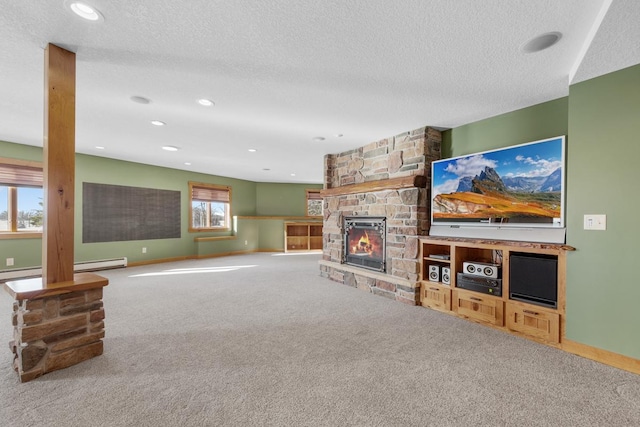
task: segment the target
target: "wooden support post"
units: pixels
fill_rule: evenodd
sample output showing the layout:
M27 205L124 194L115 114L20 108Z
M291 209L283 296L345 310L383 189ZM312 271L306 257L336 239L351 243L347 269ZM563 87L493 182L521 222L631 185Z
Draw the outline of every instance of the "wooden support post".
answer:
M75 54L52 44L48 44L45 53L45 82L44 147L43 155L44 165L44 209L43 252L42 256L44 285L73 281L74 277L74 194L75 172L75 77L76 71Z

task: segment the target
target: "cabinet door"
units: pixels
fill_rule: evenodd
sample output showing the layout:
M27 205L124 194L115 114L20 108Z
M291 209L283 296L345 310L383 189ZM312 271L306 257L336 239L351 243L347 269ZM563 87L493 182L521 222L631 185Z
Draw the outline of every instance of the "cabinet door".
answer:
M451 311L451 290L447 287L441 286L426 282L422 282L422 286L423 290L422 295L422 305L440 311Z
M555 344L559 343L560 323L560 315L557 313L552 313L538 310L533 307L524 307L511 303L507 303L506 312L506 325L508 329L519 332L536 339Z
M498 326L503 326L504 322L503 301L499 299L479 293L470 291L463 291L457 289L453 291L453 311L460 315L480 322L492 324Z

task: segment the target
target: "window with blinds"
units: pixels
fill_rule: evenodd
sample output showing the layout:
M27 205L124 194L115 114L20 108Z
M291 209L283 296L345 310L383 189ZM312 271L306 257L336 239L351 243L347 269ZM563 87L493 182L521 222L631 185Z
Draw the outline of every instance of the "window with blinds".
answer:
M231 229L230 222L231 187L202 183L189 182L190 206L190 226L189 231L226 230Z
M321 216L323 213L323 199L320 193L321 189L306 189L307 209L307 216Z
M42 231L43 221L43 171L40 163L36 162L5 158L0 158L0 232L19 232L24 231L37 232Z

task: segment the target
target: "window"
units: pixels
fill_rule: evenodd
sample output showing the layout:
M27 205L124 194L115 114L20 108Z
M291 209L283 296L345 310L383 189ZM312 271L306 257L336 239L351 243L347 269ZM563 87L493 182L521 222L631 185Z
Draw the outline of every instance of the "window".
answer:
M189 182L190 206L190 226L189 231L224 230L230 229L230 216L231 188L226 186L219 186L211 184Z
M19 232L24 231L41 232L43 225L43 178L42 167L40 163L6 158L0 158L0 232Z
M320 193L321 189L306 189L307 209L307 216L321 216L323 213L323 199Z

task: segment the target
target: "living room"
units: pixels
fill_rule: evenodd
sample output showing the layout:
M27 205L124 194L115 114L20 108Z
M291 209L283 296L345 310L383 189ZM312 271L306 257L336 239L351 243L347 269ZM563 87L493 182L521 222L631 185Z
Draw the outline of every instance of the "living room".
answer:
M572 343L571 352L637 373L640 372L640 341L637 336L640 314L635 308L640 292L634 281L634 258L637 239L634 198L625 191L638 176L636 161L640 150L636 142L640 124L640 65L634 65L568 86L568 95L442 130L442 159L564 135L566 139L566 244L577 249L567 255L566 276L566 339ZM302 219L306 216L307 189L320 190L323 184L266 182L247 180L78 153L76 159L75 245L77 262L124 257L131 263L148 266L158 262L192 261L198 258L215 260L222 256L284 251L284 223L288 217ZM181 236L177 238L95 243L84 243L82 232L83 182L124 186L156 188L180 192L181 201ZM232 188L231 213L237 218L234 227L221 232L189 233L189 182L204 182ZM0 260L15 259L14 269L41 265L42 239L3 234L0 239ZM13 141L0 141L0 158L43 162L42 148ZM608 220L605 232L584 230L584 216L588 214L605 214ZM226 237L222 239L198 242L195 237ZM323 288L329 292L337 284L327 281L330 286ZM379 135L379 138L392 138L397 135ZM107 337L110 314L107 310Z

